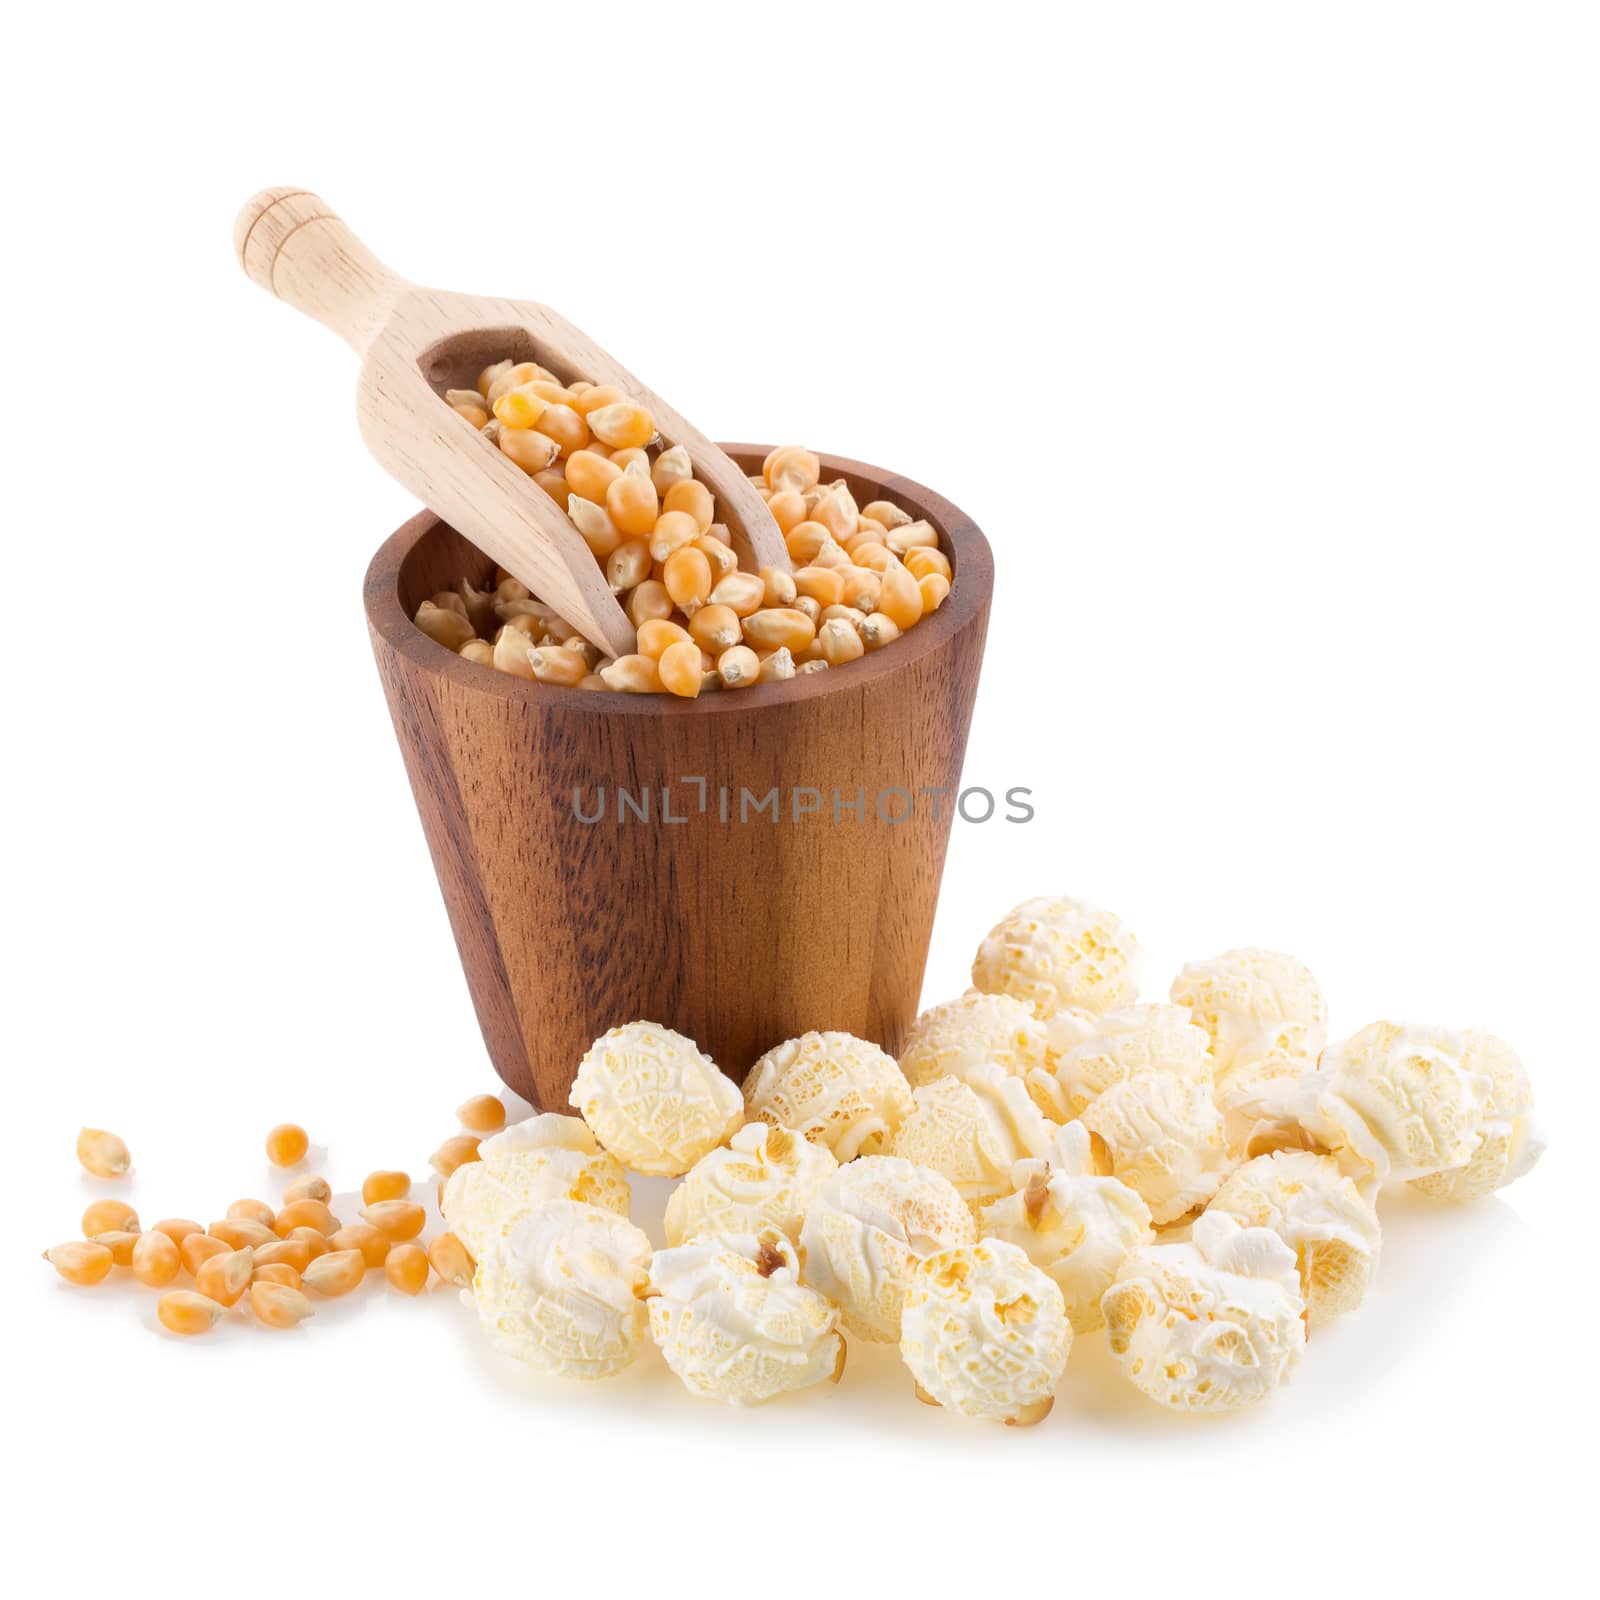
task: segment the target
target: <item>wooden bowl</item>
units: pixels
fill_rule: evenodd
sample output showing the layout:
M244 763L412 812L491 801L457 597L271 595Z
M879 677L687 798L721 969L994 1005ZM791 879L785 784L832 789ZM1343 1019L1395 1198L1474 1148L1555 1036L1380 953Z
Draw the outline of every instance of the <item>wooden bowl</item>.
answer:
M419 603L462 577L488 584L494 564L430 512L413 517L378 550L365 577L365 608L379 671L488 1052L504 1082L544 1110L564 1110L579 1059L608 1027L645 1018L684 1032L737 1078L771 1045L814 1028L850 1031L896 1053L917 1006L986 633L993 574L990 548L974 522L923 486L857 462L823 455L823 478L845 477L859 503L886 497L935 525L955 576L945 605L892 645L839 670L687 700L545 687L461 660L410 622ZM745 471L759 471L765 447L727 445Z

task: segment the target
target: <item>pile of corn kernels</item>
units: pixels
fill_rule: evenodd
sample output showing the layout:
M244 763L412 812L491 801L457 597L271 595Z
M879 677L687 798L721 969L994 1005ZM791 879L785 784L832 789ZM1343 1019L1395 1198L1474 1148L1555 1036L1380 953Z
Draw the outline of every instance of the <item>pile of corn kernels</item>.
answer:
M1019 905L982 940L968 993L922 1014L897 1060L851 1034L816 1031L774 1046L737 1088L692 1041L654 1022L632 1022L598 1039L579 1065L569 1099L580 1115L541 1114L501 1130L503 1106L482 1096L461 1109L465 1128L434 1159L446 1232L420 1249L424 1217L403 1174L373 1174L360 1224L341 1225L320 1178L300 1179L279 1210L241 1200L221 1223L164 1222L148 1235L119 1201L98 1201L84 1218L85 1239L46 1253L69 1282L96 1283L120 1265L158 1287L189 1271L195 1286L163 1295L160 1321L175 1333L206 1332L243 1298L265 1326L290 1327L312 1311L311 1294L347 1293L374 1266L411 1293L434 1271L470 1301L495 1347L545 1375L597 1379L622 1371L652 1345L693 1395L739 1406L841 1377L846 1337L897 1345L920 1399L965 1417L1023 1425L1048 1415L1075 1341L1102 1337L1122 1375L1154 1401L1183 1414L1217 1414L1261 1402L1296 1370L1311 1327L1358 1308L1378 1266L1380 1193L1402 1183L1438 1201L1471 1201L1524 1176L1544 1149L1525 1069L1509 1046L1486 1032L1378 1021L1329 1046L1326 1003L1314 975L1291 956L1251 946L1183 967L1164 1003L1139 1003L1139 943L1115 915L1063 897ZM674 1179L660 1250L630 1218L629 1172ZM109 1134L84 1132L79 1159L102 1176L127 1171L127 1150ZM305 1135L279 1128L268 1143L275 1161L300 1160Z
M744 688L842 666L889 644L944 602L954 575L932 526L884 499L859 507L844 479L823 485L817 455L797 445L775 449L751 482L770 508L797 570L741 571L708 487L697 479L683 447L662 448L652 415L613 386L560 382L536 363L503 361L484 369L476 390L448 390L445 401L562 506L591 551L637 633L637 652L610 660L502 569L489 592L465 580L421 603L414 620L421 631L467 659L533 681L562 686L696 697L704 690Z

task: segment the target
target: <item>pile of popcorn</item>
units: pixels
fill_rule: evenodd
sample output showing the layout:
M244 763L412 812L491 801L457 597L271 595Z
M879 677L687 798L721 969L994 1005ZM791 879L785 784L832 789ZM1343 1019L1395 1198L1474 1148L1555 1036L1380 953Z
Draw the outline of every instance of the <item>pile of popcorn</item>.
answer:
M972 968L974 990L919 1017L898 1062L867 1041L842 1033L810 1033L769 1050L738 1089L690 1039L649 1021L612 1029L583 1058L570 1097L581 1116L538 1115L489 1140L444 1183L440 1209L476 1264L469 1295L496 1346L543 1373L599 1379L625 1369L652 1340L692 1394L740 1406L841 1376L845 1335L897 1344L921 1399L965 1416L1025 1425L1046 1416L1075 1340L1102 1331L1120 1371L1147 1396L1181 1412L1221 1412L1260 1401L1295 1369L1311 1326L1359 1306L1379 1259L1378 1194L1403 1182L1441 1201L1484 1196L1528 1172L1543 1149L1527 1077L1514 1051L1488 1033L1377 1022L1329 1048L1326 1004L1314 976L1292 956L1249 947L1184 967L1164 1004L1138 1004L1138 942L1115 915L1066 897L1022 904L985 937ZM680 1178L666 1210L664 1250L630 1222L626 1171Z

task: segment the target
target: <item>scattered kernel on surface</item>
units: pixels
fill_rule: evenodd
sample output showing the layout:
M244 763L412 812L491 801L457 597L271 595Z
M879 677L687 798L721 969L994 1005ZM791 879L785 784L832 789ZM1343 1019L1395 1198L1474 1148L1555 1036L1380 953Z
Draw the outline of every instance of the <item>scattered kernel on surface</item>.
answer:
M274 1165L282 1167L293 1166L305 1157L309 1148L309 1137L300 1125L285 1123L272 1128L266 1138L266 1155Z
M314 1315L314 1308L306 1295L293 1285L267 1280L252 1283L249 1292L250 1306L257 1319L263 1326L276 1329L291 1328Z
M331 1233L338 1231L338 1218L330 1218L331 1231L320 1227L304 1224L295 1226L287 1236L287 1242L300 1242L308 1253L308 1259L314 1259L330 1250L329 1240Z
M81 1220L82 1232L86 1238L91 1238L100 1233L111 1231L124 1231L136 1234L141 1231L137 1214L132 1206L120 1200L108 1198L94 1201L86 1208Z
M227 1220L244 1220L256 1222L271 1230L276 1215L272 1208L262 1201L247 1198L234 1201L228 1206L225 1216ZM286 1199L291 1199L296 1197L286 1193Z
M423 1206L407 1200L380 1201L362 1208L361 1215L366 1222L383 1233L393 1242L401 1242L413 1239L422 1231L426 1218Z
M425 1287L430 1269L428 1257L422 1246L413 1243L401 1243L389 1252L384 1264L385 1275L392 1286L409 1295L416 1295Z
M330 1235L341 1225L325 1202L315 1199L303 1199L291 1202L279 1210L274 1220L273 1231L281 1238L289 1237L299 1228L312 1228L324 1235Z
M294 1180L285 1189L283 1199L286 1204L302 1200L316 1200L328 1205L334 1196L331 1186L324 1177L313 1174L308 1174ZM264 1220L270 1227L276 1219L270 1214L257 1220Z
M380 1267L386 1262L392 1243L389 1236L369 1223L346 1224L328 1239L330 1252L359 1251L368 1269Z
M228 1308L234 1305L249 1286L254 1266L253 1251L248 1247L213 1255L201 1263L194 1274L196 1289L203 1295Z
M457 1117L462 1127L470 1133L481 1136L498 1133L506 1125L506 1109L501 1099L494 1095L485 1093L472 1096L457 1108Z
M133 1250L142 1234L120 1230L108 1230L88 1236L94 1242L100 1244L112 1252L114 1265L122 1267L131 1267Z
M43 1256L66 1282L81 1286L89 1286L99 1283L110 1273L115 1263L112 1250L101 1243L86 1239L72 1241L52 1247L43 1252Z
M111 1178L123 1176L131 1167L131 1157L125 1142L114 1133L85 1127L78 1134L76 1145L77 1159L84 1170L97 1177Z
M205 1230L204 1225L191 1219L179 1218L165 1218L155 1224L153 1230L167 1235L175 1245L181 1245L184 1239L193 1234L204 1234Z
M311 1261L302 1274L302 1285L325 1297L338 1297L351 1291L359 1285L366 1271L366 1263L361 1250L351 1249L329 1252Z
M157 1304L158 1319L168 1331L185 1336L201 1334L210 1331L224 1314L224 1307L216 1301L200 1293L189 1290L173 1290L162 1295Z
M205 1233L187 1235L179 1247L180 1258L185 1269L192 1275L197 1276L204 1262L214 1257L230 1253L233 1248L225 1241Z
M430 1166L442 1178L447 1177L461 1165L478 1159L479 1149L479 1139L473 1134L458 1134L447 1138L429 1158Z
M287 1264L299 1274L314 1256L312 1250L304 1238L290 1237L254 1247L256 1265ZM323 1235L317 1234L319 1240L323 1239Z
M402 1199L408 1196L411 1188L411 1180L408 1174L393 1170L378 1170L368 1174L363 1182L361 1194L363 1203L368 1205L390 1200Z
M252 1284L266 1282L299 1288L301 1281L300 1273L296 1269L285 1262L271 1262L264 1264L258 1263L252 1268L251 1280Z
M130 1265L135 1277L140 1283L153 1287L162 1287L174 1281L183 1266L178 1246L166 1231L154 1229L137 1237L131 1254Z
M437 1236L427 1247L428 1260L437 1276L443 1281L458 1287L470 1287L475 1269L474 1260L460 1239L450 1231Z
M242 1219L222 1219L211 1224L207 1231L211 1236L224 1242L233 1250L268 1244L275 1241L276 1237L272 1229L258 1222Z

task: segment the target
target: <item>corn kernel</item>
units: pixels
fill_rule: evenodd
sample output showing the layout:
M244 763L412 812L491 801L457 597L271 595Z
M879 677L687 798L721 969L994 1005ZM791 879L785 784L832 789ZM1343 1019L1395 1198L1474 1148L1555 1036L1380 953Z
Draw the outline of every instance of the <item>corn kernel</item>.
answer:
M153 1230L138 1236L132 1249L130 1265L134 1275L142 1284L154 1287L164 1287L175 1279L182 1267L179 1247L165 1231Z
M605 498L605 509L612 522L624 537L648 537L655 527L660 508L657 492L647 472L629 469L623 472L608 485Z
M703 670L700 646L691 640L670 645L662 654L657 665L660 684L669 692L682 698L696 698L702 689Z
M821 656L831 666L839 666L859 658L864 652L865 647L861 635L852 623L842 618L835 617L824 621L816 636Z
M718 656L739 643L741 636L740 617L730 607L720 604L707 604L697 609L689 624L689 633L700 647Z
M456 414L477 430L481 430L490 420L489 412L480 404L455 404L450 407Z
M427 1259L437 1276L443 1281L459 1287L470 1287L476 1267L472 1257L458 1237L450 1232L444 1232L434 1239L427 1249Z
M782 647L761 657L760 672L760 682L776 682L792 680L796 674L796 668L791 651L786 647Z
M253 1286L260 1283L272 1283L298 1289L301 1282L300 1273L288 1263L276 1262L264 1264L256 1264L253 1269L251 1279L253 1294Z
M613 385L601 385L588 388L577 396L576 408L587 417L593 411L627 401L627 397L621 389Z
M892 620L902 631L914 625L923 615L923 596L916 581L904 567L897 562L884 572L878 609Z
M304 1129L298 1125L285 1123L272 1128L266 1138L266 1153L270 1162L276 1166L287 1167L294 1165L304 1158L309 1148L309 1139Z
M124 1141L116 1135L107 1131L85 1127L81 1129L76 1141L76 1154L80 1165L93 1176L104 1178L119 1177L127 1173L131 1165L131 1157Z
M937 572L931 572L918 581L918 588L922 599L923 615L927 615L937 610L948 596L951 586L949 580Z
M664 619L648 619L637 629L637 641L639 653L659 662L662 653L671 645L691 639L691 633L678 624Z
M354 1223L341 1228L329 1240L330 1251L335 1252L354 1250L360 1252L368 1269L383 1266L392 1245L388 1235L369 1223Z
M231 1252L232 1247L224 1241L204 1233L187 1235L178 1248L182 1265L191 1275L198 1276L199 1271L206 1260Z
M892 553L903 557L915 548L937 548L938 543L937 534L928 522L921 520L911 522L889 531L884 541Z
M406 1173L393 1170L379 1170L371 1173L364 1180L361 1193L363 1203L369 1205L385 1201L407 1198L411 1187L411 1179Z
M697 480L689 479L675 484L669 488L663 500L663 509L667 511L680 511L688 514L695 520L698 531L704 535L713 525L715 506L711 491Z
M624 542L624 533L614 522L605 507L573 494L568 498L567 509L569 517L597 560L603 561Z
M640 539L627 541L616 548L606 559L606 575L608 584L614 593L620 594L633 588L649 576L652 560L648 543Z
M652 480L659 494L665 495L674 484L690 480L693 475L691 459L682 445L674 445L659 456L652 467Z
M718 581L724 576L738 569L738 559L734 551L718 533L719 524L713 524L711 532L700 536L694 543L694 548L704 555L709 563L714 581Z
M92 1202L82 1215L81 1223L83 1234L87 1239L108 1231L125 1231L137 1234L140 1230L137 1214L131 1205L117 1199L103 1199Z
M506 428L498 435L498 447L505 456L530 476L549 468L559 455L559 447L553 439L531 428L521 429Z
M185 1238L193 1234L204 1234L205 1230L204 1225L198 1222L182 1218L167 1218L155 1224L153 1229L168 1236L176 1246L180 1246Z
M762 608L765 602L766 585L761 577L741 571L735 571L724 576L713 586L709 598L711 604L729 607L740 619L746 619Z
M849 547L850 559L855 567L875 572L880 576L894 564L896 559L887 547L875 541L860 541Z
M801 610L794 608L769 608L756 611L743 619L743 631L746 642L759 649L787 648L796 652L811 643L816 631L812 621Z
M761 663L755 652L746 645L735 644L722 650L718 656L716 669L721 682L728 689L749 688L759 681L761 673Z
M325 1178L314 1174L307 1174L295 1180L286 1187L283 1198L286 1204L305 1199L318 1200L325 1204L331 1203L332 1188ZM270 1228L276 1219L269 1211L266 1216L257 1216L256 1220L264 1221ZM261 1202L249 1202L258 1206Z
M173 1333L188 1336L207 1333L224 1314L224 1308L217 1302L202 1294L188 1290L173 1290L162 1295L157 1304L158 1317L163 1326Z
M232 1307L249 1286L254 1265L252 1249L244 1248L212 1256L200 1264L194 1275L197 1291L222 1306Z
M115 1263L112 1250L105 1245L92 1240L75 1240L48 1249L42 1253L63 1280L79 1286L89 1286L99 1283L109 1274Z
M536 390L533 384L525 384L506 391L495 400L492 407L494 416L509 430L525 430L533 428L545 410L548 403Z
M575 687L588 672L588 665L583 656L574 650L559 646L544 648L534 648L528 651L528 658L533 677L539 682L564 687Z
M947 582L953 579L952 566L942 550L930 547L918 547L909 551L904 560L904 564L913 577L919 581L931 574L942 576Z
M591 432L610 448L638 448L647 445L655 434L655 423L650 413L635 403L625 400L589 409L584 413Z
M299 1275L313 1258L313 1252L305 1237L290 1237L254 1248L254 1258L257 1268L270 1265L287 1265ZM318 1241L322 1241L324 1236L317 1234Z
M293 1228L288 1236L288 1241L302 1243L307 1253L308 1259L313 1260L330 1250L329 1236L316 1226L300 1225Z
M509 358L485 367L478 376L476 386L478 394L486 400L494 383L511 371L515 363Z
M768 456L763 468L763 475L768 485L775 491L803 492L816 486L820 477L820 462L816 455L802 447L790 446L780 448Z
M713 576L710 564L704 553L692 546L673 551L664 564L662 581L668 595L677 606L690 613L708 600L713 586Z
M786 546L792 561L801 566L812 564L819 552L834 538L827 527L808 518L795 525L785 536Z
M861 625L860 630L862 641L868 651L875 651L892 642L901 635L901 630L891 618L881 612L875 612L869 614Z
M132 1263L132 1251L142 1234L120 1230L107 1230L91 1236L91 1242L99 1244L112 1252L114 1266L130 1267Z
M797 594L813 597L823 607L840 603L843 594L844 580L838 571L818 566L808 566L797 569L793 575Z
M314 1309L306 1296L296 1286L270 1281L261 1281L251 1285L249 1293L251 1309L262 1326L277 1329L291 1328L315 1314Z
M422 1230L425 1220L423 1207L406 1199L380 1202L363 1208L361 1214L364 1220L396 1242L414 1239Z
M227 1220L245 1220L255 1222L270 1230L275 1219L275 1213L264 1201L247 1198L238 1200L229 1205L225 1214ZM285 1198L291 1200L297 1196L287 1192ZM296 1184L309 1181L301 1178ZM317 1182L322 1180L309 1180Z
M293 1201L281 1209L276 1216L273 1230L279 1238L291 1237L299 1228L310 1228L325 1236L337 1231L340 1224L326 1203L315 1199Z
M264 1245L274 1241L275 1235L272 1229L260 1223L244 1219L224 1219L211 1224L207 1231L210 1236L220 1240L234 1251L257 1245Z
M311 1261L301 1276L304 1286L325 1297L333 1298L348 1293L359 1285L366 1271L366 1263L361 1251L352 1249L330 1252ZM388 1204L406 1204L406 1202L388 1202Z
M403 1243L391 1250L383 1268L389 1282L396 1288L409 1295L417 1295L426 1284L430 1268L429 1259L422 1247L413 1243Z
M447 1178L461 1166L479 1159L479 1139L471 1134L458 1134L446 1139L430 1157L430 1165L441 1178ZM397 1204L404 1204L407 1202L393 1202Z

